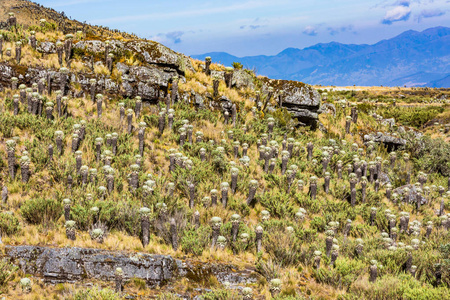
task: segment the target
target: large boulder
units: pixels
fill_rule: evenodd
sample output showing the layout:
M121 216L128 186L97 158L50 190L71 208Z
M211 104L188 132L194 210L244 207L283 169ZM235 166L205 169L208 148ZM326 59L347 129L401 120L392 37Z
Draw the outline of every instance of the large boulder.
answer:
M189 58L172 50L171 49L153 41L131 41L124 44L123 42L116 40L110 40L109 43L111 53L122 55L128 55L131 53L140 59L141 61L151 65L155 65L172 68L182 75L188 70L194 71L194 70ZM87 41L80 41L74 44L74 48L80 49L97 54L105 51L105 42L98 40L89 40Z
M141 60L149 64L153 64L161 66L166 66L177 70L180 74L184 74L186 70L194 70L189 58L188 58L181 54L179 54L167 47L159 43L152 41L133 41L126 43L125 48L130 51L134 52Z
M254 89L255 86L253 82L254 77L249 73L245 70L234 70L232 80L232 86L237 88L239 89L243 88L247 88Z
M420 200L421 205L428 203L428 199L423 196L423 194L419 194L415 185L409 184L397 188L392 191L392 193L397 193L400 197L401 195L402 202L405 202L406 196L405 192L405 188L409 189L408 195L409 203L416 203Z
M134 77L138 81L160 86L166 88L168 87L169 81L176 73L175 71L169 72L165 72L161 69L153 66L152 67L134 66L129 68L129 77Z
M383 143L388 149L388 151L392 151L399 148L399 147L407 145L406 144L406 140L395 136L389 135L385 133L379 132L375 133L373 133L364 135L364 142L366 143L370 141L372 141L378 143Z
M282 107L286 108L292 115L295 118L302 123L315 128L317 125L319 111L321 103L321 96L314 88L307 84L301 82L284 80L275 80L264 78L263 81L263 92L267 94L269 87L273 87L274 95L281 94L282 102Z
M36 50L41 53L48 54L52 54L56 53L56 47L54 43L50 42L42 42L37 45Z

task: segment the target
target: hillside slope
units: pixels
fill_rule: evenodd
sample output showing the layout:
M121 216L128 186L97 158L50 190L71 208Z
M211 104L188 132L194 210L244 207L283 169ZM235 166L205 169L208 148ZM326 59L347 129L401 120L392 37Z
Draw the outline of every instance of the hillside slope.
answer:
M425 88L315 89L304 83L257 76L249 70L228 68L208 61L193 60L160 44L89 25L81 29L48 20L27 26L7 14L8 22L0 34L0 299L101 299L105 300L136 299L178 300L183 299L259 300L354 299L410 299L415 298L448 299L450 295L450 115L449 106L450 90ZM329 50L323 46L311 52L314 57ZM347 54L358 49L335 45Z

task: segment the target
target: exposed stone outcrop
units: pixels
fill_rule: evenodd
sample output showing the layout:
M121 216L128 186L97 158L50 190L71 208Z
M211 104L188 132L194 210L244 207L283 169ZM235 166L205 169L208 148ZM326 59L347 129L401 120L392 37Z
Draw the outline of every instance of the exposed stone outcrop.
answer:
M257 275L253 267L241 270L232 265L219 263L206 263L198 261L186 261L176 260L167 255L153 255L141 253L133 253L83 248L55 248L32 246L5 246L6 256L10 258L12 262L20 267L24 273L31 274L38 277L42 277L46 282L55 283L97 279L105 281L114 281L116 268L122 268L125 279L138 278L145 280L149 286L161 286L183 277L187 278L192 281L200 283L214 275L221 284L227 282L233 285L243 285L257 282Z
M186 70L194 70L189 58L172 50L171 49L153 41L132 41L124 43L116 40L109 40L109 52L118 55L124 55L127 51L134 54L137 57L144 62L150 65L155 65L161 67L168 67L177 71L179 75L184 75ZM99 54L106 50L106 46L105 42L98 40L90 40L88 41L81 41L74 44L74 48L81 49L88 53Z
M402 195L402 198L404 202L405 200L405 196L408 200L409 199L408 203L417 203L418 200L420 200L420 204L423 205L427 203L428 203L428 201L423 195L418 193L417 188L415 185L409 184L397 188L392 191L392 193L397 193L398 195ZM403 193L405 188L409 189L408 197Z
M6 246L6 255L12 259L25 273L42 276L45 281L54 283L63 282L72 282L88 278L109 281L113 281L115 277L114 273L117 267L122 268L125 278L139 278L145 280L149 286L162 286L174 277L176 269L176 265L175 261L171 256L136 253L113 252L97 249L75 248L54 248L30 246Z
M255 87L254 83L253 82L254 77L245 70L234 70L232 80L232 87L235 87L239 89L243 88L247 88L254 89Z
M292 115L295 118L299 121L314 128L317 126L318 117L321 101L321 95L311 86L301 82L282 80L273 80L265 78L263 81L263 92L267 93L269 87L273 87L274 92L280 93L282 90L282 107L285 107Z
M48 54L52 54L56 53L56 47L54 43L50 42L42 42L37 45L36 50L41 53Z
M364 135L364 142L368 143L367 142L371 141L379 143L383 143L388 149L390 151L394 150L402 146L406 145L406 140L398 137L392 136L386 134L381 132L376 133Z
M130 97L141 96L143 101L156 101L167 93L170 79L177 74L176 69L164 68L160 68L156 66L128 66L124 64L120 64L118 70L122 72L121 79L119 82L107 77L92 73L69 73L68 79L68 83L78 83L85 93L89 93L90 87L89 79L94 78L97 80L97 92L115 96ZM10 86L11 82L11 77L17 77L20 83L23 83L29 86L33 83L38 81L42 78L47 80L47 75L50 74L51 80L52 90L60 90L60 81L59 72L55 70L30 67L23 67L17 68L16 66L0 63L0 83L4 86Z

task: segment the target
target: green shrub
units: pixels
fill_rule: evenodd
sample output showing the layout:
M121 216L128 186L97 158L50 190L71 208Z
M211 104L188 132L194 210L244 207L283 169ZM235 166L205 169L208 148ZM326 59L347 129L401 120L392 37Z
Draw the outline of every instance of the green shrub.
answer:
M242 298L239 295L238 291L229 289L216 289L214 290L206 293L202 295L202 299L205 300L224 300L234 299L238 299Z
M295 215L295 210L293 202L293 198L288 194L284 193L279 193L281 192L271 190L271 191L265 193L260 199L260 203L264 206L266 210L270 212L271 216L281 218L286 218Z
M292 233L286 232L286 226L276 226L283 224L278 222L269 221L264 223L263 247L275 264L285 267L290 266L296 266L301 262L306 260L306 254L302 247L302 239L301 241L293 231Z
M23 217L28 223L33 224L46 224L54 222L60 218L63 211L62 202L54 199L37 198L28 200L23 204L20 210Z
M130 202L126 202L122 201L118 202L110 201L101 201L96 203L96 205L99 209L99 221L107 226L109 230L115 229L127 232L128 234L136 236L139 235L141 226L140 227L139 208L137 205Z
M315 216L311 221L310 225L311 229L317 230L318 232L322 232L324 231L326 226L326 222L323 218Z
M408 275L401 275L397 277L390 275L385 275L372 284L362 283L364 282L358 282L352 285L349 290L351 294L364 299L393 299L416 300L449 299L450 296L449 289L445 287L441 287L435 288L428 284L424 284Z
M429 106L415 107L408 107L397 106L393 107L379 107L377 111L379 114L385 118L395 118L396 122L401 124L415 127L420 128L426 123L435 118L436 116L444 111L444 107Z
M184 230L183 235L180 242L183 252L187 254L191 254L195 256L199 256L202 255L204 249L210 244L210 240L211 228L208 226L201 226L197 229L194 227L188 227Z
M75 300L118 300L123 298L120 295L116 293L112 290L107 288L103 289L101 289L98 287L94 287L86 290L80 290L76 292L75 293L72 299Z
M244 67L243 66L241 63L237 62L233 62L232 65L235 70L240 70Z
M434 139L428 136L425 136L420 139L413 137L409 138L404 150L411 152L411 157L415 165L415 169L419 171L423 171L427 173L439 173L445 176L450 176L450 144L440 138L438 139Z
M7 213L0 213L0 234L4 234L9 235L14 234L18 232L20 228L19 220L14 215Z
M337 287L340 285L347 288L364 272L367 270L367 265L359 260L354 260L346 258L338 258L335 263L335 267L331 268L325 267L321 268L313 273L315 278L318 282L328 284Z
M15 275L18 269L19 268L11 264L5 259L2 260L0 260L0 295L3 292L7 291L7 284L15 278Z

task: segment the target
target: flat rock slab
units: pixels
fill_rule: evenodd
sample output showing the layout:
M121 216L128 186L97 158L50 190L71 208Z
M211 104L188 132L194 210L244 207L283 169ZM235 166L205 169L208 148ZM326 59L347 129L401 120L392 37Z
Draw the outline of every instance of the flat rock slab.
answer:
M173 278L176 270L176 262L171 256L159 255L154 255L139 253L113 252L99 249L79 248L55 248L31 246L6 246L6 255L26 273L43 277L45 281L53 283L66 282L72 282L80 280L92 278L107 281L113 281L116 268L120 266L123 270L125 278L139 278L145 280L149 286L159 286L163 285Z

